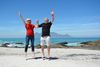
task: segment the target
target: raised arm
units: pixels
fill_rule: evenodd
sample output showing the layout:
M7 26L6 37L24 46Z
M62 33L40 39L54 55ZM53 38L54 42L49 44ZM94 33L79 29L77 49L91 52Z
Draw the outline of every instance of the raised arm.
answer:
M19 15L24 24L25 24L25 21L23 17L19 11Z
M54 22L54 11L53 10L51 11L52 21L50 22Z

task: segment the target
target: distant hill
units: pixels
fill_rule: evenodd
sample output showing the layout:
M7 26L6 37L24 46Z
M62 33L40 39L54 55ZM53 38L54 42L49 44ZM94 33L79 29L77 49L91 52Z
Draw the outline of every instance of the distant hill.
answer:
M54 38L70 38L71 36L67 34L64 35L53 32L51 32L51 37ZM41 33L35 33L35 37L37 38L41 37Z

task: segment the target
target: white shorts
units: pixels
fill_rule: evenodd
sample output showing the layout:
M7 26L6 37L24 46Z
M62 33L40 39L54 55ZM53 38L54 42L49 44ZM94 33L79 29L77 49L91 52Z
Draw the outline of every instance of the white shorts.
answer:
M41 37L41 44L39 45L44 46L45 42L47 46L50 46L50 36L44 36L46 37Z

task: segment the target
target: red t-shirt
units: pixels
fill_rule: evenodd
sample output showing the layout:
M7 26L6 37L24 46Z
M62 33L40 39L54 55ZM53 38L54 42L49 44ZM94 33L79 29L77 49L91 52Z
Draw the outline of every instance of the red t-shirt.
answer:
M34 27L36 27L32 24L26 24L28 23L25 24L26 30L26 35L29 36L34 36Z

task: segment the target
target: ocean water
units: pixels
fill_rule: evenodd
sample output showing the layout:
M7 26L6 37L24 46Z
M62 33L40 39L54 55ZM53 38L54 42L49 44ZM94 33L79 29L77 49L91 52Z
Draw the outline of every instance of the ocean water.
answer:
M73 46L79 46L80 44L79 45L80 42L93 41L100 40L100 38L51 38L51 43L57 43L62 42L66 42L70 43L66 45ZM24 43L25 45L25 38L0 38L0 44L7 43ZM35 45L39 44L40 42L40 38L35 38ZM76 45L76 43L77 43L77 44Z

